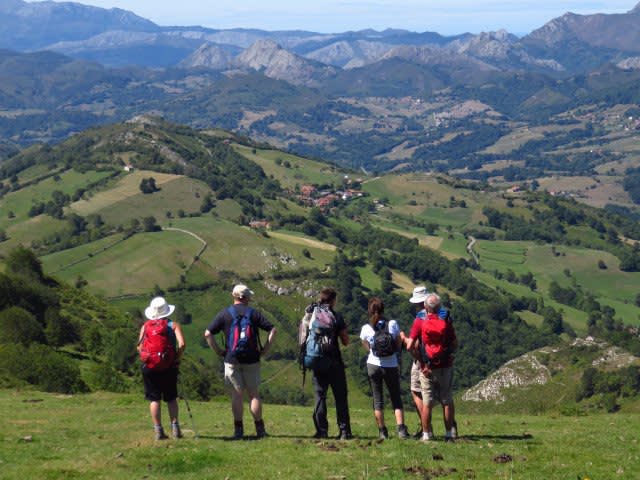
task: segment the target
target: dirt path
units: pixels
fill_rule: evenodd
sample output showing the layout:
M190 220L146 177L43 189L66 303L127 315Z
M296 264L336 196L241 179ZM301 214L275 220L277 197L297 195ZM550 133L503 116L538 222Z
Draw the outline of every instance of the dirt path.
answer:
M477 264L479 264L479 258L473 249L474 245L476 244L476 240L473 236L469 236L468 239L469 239L469 243L467 245L466 249L467 251L472 257L476 263Z
M200 241L203 245L199 251L194 257L191 263L187 266L185 270L185 274L187 274L193 266L200 258L208 246L208 243L202 238L193 232L186 230L178 228L172 227L163 227L162 230L165 231L175 231L187 234L195 238Z

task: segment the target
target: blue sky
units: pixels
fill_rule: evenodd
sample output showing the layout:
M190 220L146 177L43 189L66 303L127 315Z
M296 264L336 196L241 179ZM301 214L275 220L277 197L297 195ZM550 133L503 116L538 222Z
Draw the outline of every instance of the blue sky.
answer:
M132 11L161 25L198 25L214 28L258 28L268 30L289 30L298 29L322 32L341 32L349 30L399 28L422 32L433 31L444 34L491 31L503 28L513 33L524 34L569 11L580 14L607 13L623 13L632 9L640 0L582 0L411 0L350 0L346 1L328 0L217 0L209 2L198 0L88 0L77 2L107 8L116 7Z

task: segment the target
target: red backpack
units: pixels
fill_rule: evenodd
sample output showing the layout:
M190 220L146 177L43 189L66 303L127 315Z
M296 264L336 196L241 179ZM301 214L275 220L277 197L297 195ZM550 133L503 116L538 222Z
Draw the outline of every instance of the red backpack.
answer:
M172 329L169 325L169 319L157 319L155 320L148 320L144 325L144 329L142 343L140 351L140 358L143 363L148 369L156 371L162 371L171 367L174 363L176 355L175 342L175 336Z

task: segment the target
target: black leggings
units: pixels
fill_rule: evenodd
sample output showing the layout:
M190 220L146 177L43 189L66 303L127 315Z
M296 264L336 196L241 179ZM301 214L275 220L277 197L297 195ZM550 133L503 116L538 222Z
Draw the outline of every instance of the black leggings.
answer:
M386 385L394 410L403 408L401 397L399 367L381 367L367 363L367 369L369 381L373 395L373 404L374 410L383 410L384 405L383 396L383 380Z

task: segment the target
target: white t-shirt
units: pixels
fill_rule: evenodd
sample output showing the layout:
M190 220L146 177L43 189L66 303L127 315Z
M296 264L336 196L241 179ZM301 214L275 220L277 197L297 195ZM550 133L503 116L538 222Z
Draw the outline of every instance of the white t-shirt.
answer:
M373 327L368 323L361 328L360 339L369 343L370 348L369 355L367 359L367 363L385 368L394 367L398 367L398 361L397 354L385 357L378 357L373 353L372 349L375 331ZM387 327L389 332L395 340L399 335L400 331L398 323L394 320L387 320Z

